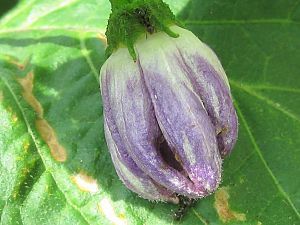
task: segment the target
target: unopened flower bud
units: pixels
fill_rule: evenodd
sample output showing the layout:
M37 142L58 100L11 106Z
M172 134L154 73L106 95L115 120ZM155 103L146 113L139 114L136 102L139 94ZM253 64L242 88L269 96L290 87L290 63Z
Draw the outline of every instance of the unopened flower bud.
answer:
M182 195L191 198L198 198L206 196L215 191L221 180L222 157L226 156L232 149L237 138L237 117L233 105L228 81L224 71L215 53L190 32L177 26L170 26L171 30L180 36L177 38L173 38L163 32L156 32L146 37L141 36L134 45L138 60L134 61L126 48L121 47L112 53L101 69L101 90L104 110L105 128L105 135L114 165L120 178L127 187L146 199L178 202L176 195Z

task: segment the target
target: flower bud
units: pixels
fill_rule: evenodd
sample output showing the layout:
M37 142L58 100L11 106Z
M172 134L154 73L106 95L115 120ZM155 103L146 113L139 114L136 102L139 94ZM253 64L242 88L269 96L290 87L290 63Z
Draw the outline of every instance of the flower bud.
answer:
M107 126L107 124L105 121L104 127L106 140L109 148L114 166L118 175L124 184L131 190L135 192L144 198L151 200L160 200L173 202L178 204L178 198L173 193L169 191L165 188L156 183L145 173L140 169L128 154L122 143L118 133L115 129L113 136L112 134ZM112 136L117 140L115 142Z
M137 56L137 62L133 61L126 48L120 48L111 54L101 69L101 90L104 108L105 134L112 159L118 175L125 185L130 189L146 199L177 202L176 196L181 195L191 198L197 198L206 196L215 191L221 180L221 173L222 157L228 154L232 149L237 137L237 117L233 106L228 82L224 71L218 59L211 49L190 32L174 25L171 29L179 34L179 38L173 38L162 32L158 32L146 37L140 38L135 45Z

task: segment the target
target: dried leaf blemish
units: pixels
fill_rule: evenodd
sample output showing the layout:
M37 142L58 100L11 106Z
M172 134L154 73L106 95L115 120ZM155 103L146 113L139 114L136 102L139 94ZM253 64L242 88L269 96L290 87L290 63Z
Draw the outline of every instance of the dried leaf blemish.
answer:
M84 192L96 193L100 190L99 189L96 179L92 178L94 177L89 176L84 172L80 171L78 174L71 176L71 180L77 185L80 190Z
M36 122L36 127L42 138L47 144L49 146L50 150L52 156L56 161L63 162L67 160L67 154L65 148L59 144L59 143L54 130L53 129L45 119L37 119Z
M46 142L50 149L51 154L54 159L59 162L63 162L67 160L67 153L64 147L59 144L56 134L54 130L50 125L43 117L44 112L42 106L35 96L33 94L33 86L34 76L33 72L29 72L24 78L17 78L17 80L20 84L22 86L23 90L22 94L26 102L33 108L37 115L36 123L35 124L38 131L44 141Z
M5 55L5 60L11 64L15 65L19 70L23 70L27 67L29 60L29 58L26 59L23 63L19 62L19 60L13 56L7 55Z
M112 224L117 225L127 225L127 223L125 219L125 215L124 214L120 214L123 216L117 216L108 198L103 198L100 203L97 204L99 210Z
M215 194L215 201L214 206L222 222L227 222L233 220L241 221L245 221L246 219L246 215L243 213L236 212L230 209L230 207L228 201L230 197L228 192L228 188L226 187L221 187Z
M24 98L31 106L37 114L41 119L43 116L43 109L40 103L35 97L32 92L33 90L33 84L34 76L33 72L29 72L24 78L17 78L17 80L21 85L23 89L23 90L22 94Z

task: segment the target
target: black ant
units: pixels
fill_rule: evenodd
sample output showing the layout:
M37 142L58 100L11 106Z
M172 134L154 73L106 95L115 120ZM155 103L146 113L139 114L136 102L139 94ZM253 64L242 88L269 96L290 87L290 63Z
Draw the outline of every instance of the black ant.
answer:
M141 8L137 8L134 10L135 16L136 14L139 21L139 23L145 26L148 33L153 34L155 32L155 28L154 27L151 23L150 20L149 13L148 9Z
M175 213L173 215L174 220L179 221L185 216L189 208L193 206L196 202L196 199L192 199L187 197L181 196L179 194L179 207Z

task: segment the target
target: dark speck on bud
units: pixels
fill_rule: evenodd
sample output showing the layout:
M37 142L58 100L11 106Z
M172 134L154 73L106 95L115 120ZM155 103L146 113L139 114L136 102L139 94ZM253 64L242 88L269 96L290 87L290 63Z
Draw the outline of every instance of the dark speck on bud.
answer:
M155 30L155 29L150 20L150 14L148 9L140 8L136 8L134 11L134 12L136 15L140 23L144 26L145 26L146 29L148 33L153 34Z

